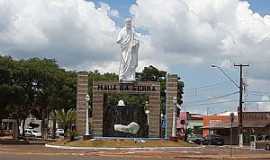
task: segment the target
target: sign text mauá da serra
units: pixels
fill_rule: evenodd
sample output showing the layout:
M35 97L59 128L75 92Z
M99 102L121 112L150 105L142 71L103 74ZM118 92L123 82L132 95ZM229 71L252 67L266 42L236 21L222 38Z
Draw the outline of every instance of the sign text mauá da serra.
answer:
M134 84L130 83L132 84L127 83L113 84L103 84L99 83L101 84L97 84L97 90L100 91L118 91L116 90L125 91L145 91L147 92L156 91L156 87L154 85L150 84L141 84L139 85L135 83Z

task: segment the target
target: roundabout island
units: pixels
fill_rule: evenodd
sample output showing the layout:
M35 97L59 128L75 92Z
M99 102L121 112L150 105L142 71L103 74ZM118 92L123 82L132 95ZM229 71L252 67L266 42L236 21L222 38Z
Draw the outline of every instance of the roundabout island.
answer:
M121 139L123 138L117 139L106 139L102 138L102 139L80 140L73 141L65 140L61 140L54 142L46 144L46 147L52 148L65 149L79 149L100 150L115 150L120 149L126 150L124 149L141 150L162 150L167 149L188 148L197 148L200 146L193 144L191 144L181 140L175 141L166 140L160 139Z

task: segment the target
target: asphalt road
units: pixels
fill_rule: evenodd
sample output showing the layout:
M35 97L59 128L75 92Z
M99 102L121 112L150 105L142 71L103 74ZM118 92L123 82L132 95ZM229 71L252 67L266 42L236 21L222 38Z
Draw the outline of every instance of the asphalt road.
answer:
M124 151L100 151L78 150L66 150L49 148L39 145L0 145L0 160L133 160L137 160L146 159L151 160L162 159L171 160L175 159L180 160L191 159L195 160L202 159L230 159L231 148L227 147L209 146L200 148L188 148L174 149L158 151L154 150L150 151L136 151L132 150ZM248 149L238 149L234 148L232 151L234 159L252 159L256 160L263 159L270 159L270 151L256 151Z
M106 158L102 157L104 158L93 157L71 156L40 156L36 155L32 156L26 155L19 155L21 156L15 155L1 155L0 160L118 160L119 158ZM120 160L124 159L122 160L129 160L127 159L121 158L120 159Z

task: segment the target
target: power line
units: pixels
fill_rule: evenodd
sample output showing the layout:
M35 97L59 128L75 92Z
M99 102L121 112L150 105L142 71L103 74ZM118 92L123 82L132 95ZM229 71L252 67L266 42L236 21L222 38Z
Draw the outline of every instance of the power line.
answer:
M229 93L224 95L218 96L213 97L202 100L193 101L189 102L185 102L188 103L195 103L209 101L222 98L234 95L240 92L236 91L235 92Z
M222 68L216 65L211 65L211 67L214 67L220 70L223 74L224 76L225 74L225 77L229 79L237 88L240 88L236 82L236 81L231 78Z
M206 96L201 96L203 93L208 92L210 92L208 91L214 88L217 88L215 89L220 88L228 85L225 85L229 83L228 81L222 81L220 82L219 82L211 84L207 84L202 86L184 89L185 95L184 93L184 97L204 97Z
M195 104L196 106L209 105L220 104L232 102L236 102L239 100L229 100L227 101L215 102L211 103L207 103Z
M270 94L270 92L260 91L253 90L249 90L249 92L257 93L266 94Z
M270 102L270 100L247 100L249 101L245 101L243 102L250 103L263 102Z
M229 83L226 81L221 81L223 82L212 83L214 84L209 84L197 87L189 88L185 89L185 91L190 90L197 90L195 89L199 90L198 89L210 88L215 86L219 86L221 84Z
M266 96L270 94L270 93L266 95L267 94L260 94L251 92L251 93L248 94L256 96L262 96L260 97L265 96Z

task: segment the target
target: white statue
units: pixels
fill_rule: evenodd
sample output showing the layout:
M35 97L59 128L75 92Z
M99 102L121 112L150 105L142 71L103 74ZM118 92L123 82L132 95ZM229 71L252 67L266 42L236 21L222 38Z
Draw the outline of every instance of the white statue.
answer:
M132 19L129 18L125 20L125 27L122 28L119 34L117 39L117 43L120 44L121 50L121 56L119 72L119 81L122 82L131 82L135 81L135 74L136 68L138 65L138 56L139 42L137 38L136 40L136 33L132 25Z

